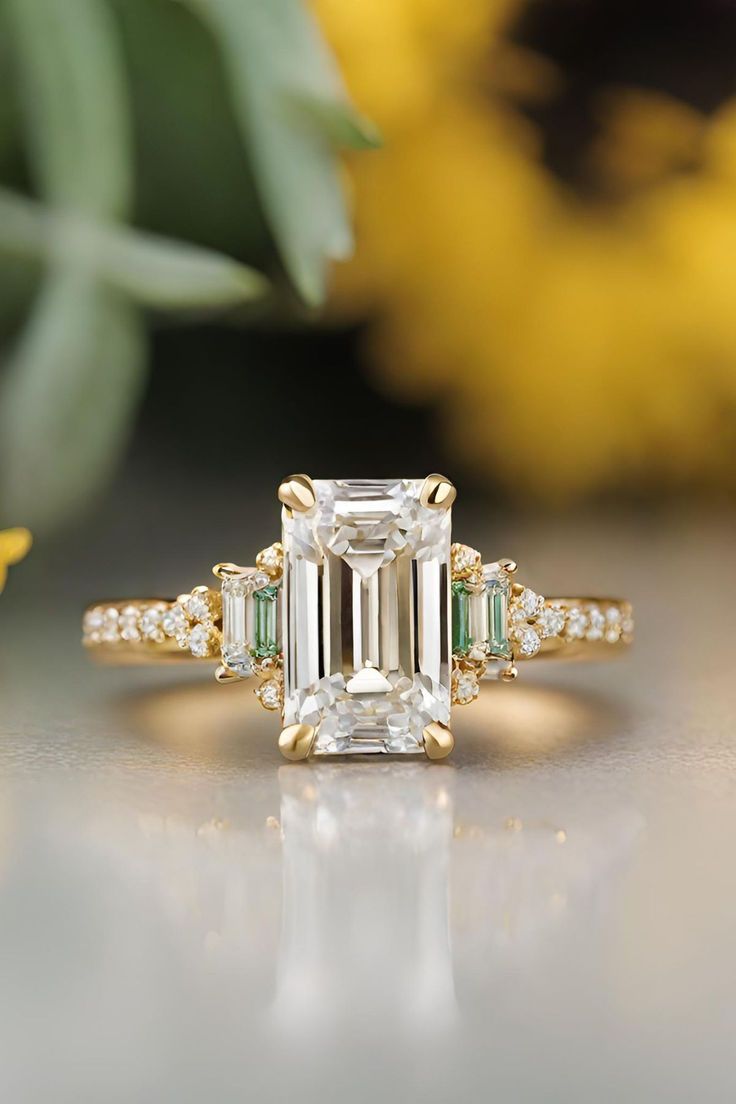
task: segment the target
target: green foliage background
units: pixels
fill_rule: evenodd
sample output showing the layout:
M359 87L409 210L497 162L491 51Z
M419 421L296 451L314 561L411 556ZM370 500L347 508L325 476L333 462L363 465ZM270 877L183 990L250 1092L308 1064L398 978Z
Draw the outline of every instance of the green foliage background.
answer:
M105 485L123 449L144 385L147 358L146 319L149 312L192 313L228 309L241 321L300 302L313 309L323 301L328 263L351 253L352 238L335 152L342 146L374 146L377 134L349 103L331 55L301 0L0 0L0 79L6 92L0 104L0 427L0 518L44 532L72 518Z

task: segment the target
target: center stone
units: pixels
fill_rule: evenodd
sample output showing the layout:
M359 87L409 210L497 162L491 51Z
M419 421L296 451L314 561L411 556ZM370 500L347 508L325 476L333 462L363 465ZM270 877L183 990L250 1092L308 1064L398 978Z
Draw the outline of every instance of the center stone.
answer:
M313 754L423 751L423 729L433 721L448 723L450 712L450 510L425 508L419 501L423 480L315 480L316 504L308 513L283 513L284 577L284 724L309 723L317 729Z

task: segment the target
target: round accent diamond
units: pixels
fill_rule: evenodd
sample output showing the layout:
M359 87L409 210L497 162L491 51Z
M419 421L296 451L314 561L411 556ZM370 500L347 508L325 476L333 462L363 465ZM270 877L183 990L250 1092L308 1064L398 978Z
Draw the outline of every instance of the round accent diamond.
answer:
M205 622L211 619L211 608L206 594L193 592L188 601L187 610L190 618L195 621Z
M481 570L482 558L480 552L473 548L462 544L457 543L452 545L451 550L451 557L453 574L457 576L462 576L476 573Z
M520 606L526 618L533 618L537 613L545 600L527 587L522 592L519 600Z
M569 639L582 639L585 635L587 627L587 616L584 611L579 608L575 607L569 611L567 622L566 634Z
M86 611L83 621L83 629L84 635L96 642L100 639L100 633L104 624L104 613L101 608L97 607Z
M588 612L589 626L586 634L587 640L599 640L603 638L603 632L606 622L605 616L598 607L590 607Z
M522 631L519 637L519 650L521 655L528 658L536 654L539 650L541 646L541 640L539 635L534 628L529 627Z
M140 631L138 625L139 610L136 606L128 605L122 609L119 618L119 623L120 635L123 640L130 641L136 641L140 639Z
M546 606L541 611L538 618L537 626L543 638L558 636L563 631L565 623L565 613L559 606Z
M273 678L263 682L260 686L255 689L255 693L262 705L269 710L278 710L281 706L281 684L279 679Z
M198 624L193 627L188 637L188 645L193 656L200 658L205 658L211 654L212 637L210 627L203 624Z
M454 704L468 704L477 698L480 689L478 679L475 673L469 670L455 669L452 675L452 699Z
M473 644L469 649L467 653L467 658L475 663L485 663L488 658L488 647L486 643L482 641Z
M161 626L166 636L175 638L180 641L186 634L188 624L185 610L180 603L176 603L165 611L162 617Z
M283 552L283 547L279 541L262 550L256 557L256 566L271 579L277 578L282 574L284 553Z
M141 614L139 624L141 632L144 638L156 642L161 642L164 638L164 634L161 627L162 611L161 607L149 607Z
M106 642L111 643L117 642L120 638L119 629L119 611L114 607L110 607L104 611L103 620L103 626L101 632L101 639Z

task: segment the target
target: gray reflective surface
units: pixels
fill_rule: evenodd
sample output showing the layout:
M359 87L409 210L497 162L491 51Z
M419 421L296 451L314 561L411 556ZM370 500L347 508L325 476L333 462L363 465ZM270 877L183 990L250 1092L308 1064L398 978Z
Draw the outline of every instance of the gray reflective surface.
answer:
M222 688L185 670L114 671L90 668L76 643L78 598L98 596L74 565L39 557L16 571L0 604L2 699L0 714L0 1097L4 1101L543 1101L731 1101L736 1090L736 863L736 618L733 527L713 520L659 520L648 528L618 518L612 525L522 526L492 542L479 526L461 536L525 563L524 578L541 590L622 591L637 603L638 644L631 658L605 667L525 666L516 685L490 684L477 705L454 713L457 753L444 765L402 760L283 764L275 748L277 721L260 710L248 686ZM147 546L94 567L120 593L150 590L140 581L158 553ZM206 580L198 549L183 557L173 590ZM238 548L212 548L211 558L238 558Z

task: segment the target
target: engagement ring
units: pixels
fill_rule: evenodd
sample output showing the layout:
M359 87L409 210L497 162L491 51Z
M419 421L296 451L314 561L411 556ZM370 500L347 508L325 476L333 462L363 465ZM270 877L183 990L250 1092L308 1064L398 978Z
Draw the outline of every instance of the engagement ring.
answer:
M482 679L515 680L518 662L540 657L601 659L614 654L632 642L632 605L620 599L572 597L546 598L516 580L517 565L509 558L485 563L479 551L451 540L451 509L457 490L447 478L433 473L425 479L361 480L312 480L303 474L289 477L278 487L282 510L282 539L259 553L254 567L219 562L213 569L221 589L201 585L173 600L155 598L98 602L84 612L83 641L95 659L115 663L149 663L186 657L219 662L215 677L224 684L255 677L257 698L266 709L282 712L279 747L287 759L356 753L425 753L431 759L446 758L455 743L449 726L451 707L474 702Z

